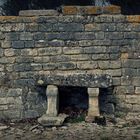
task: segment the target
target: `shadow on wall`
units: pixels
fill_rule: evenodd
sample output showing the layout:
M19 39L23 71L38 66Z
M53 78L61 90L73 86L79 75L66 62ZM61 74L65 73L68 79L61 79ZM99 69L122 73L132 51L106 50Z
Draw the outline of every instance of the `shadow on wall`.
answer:
M83 87L59 87L59 100L60 102L59 106L60 108L59 112L62 113L66 113L66 114L79 112L79 114L82 113L86 113L87 109L88 111L89 97L87 92L87 88ZM112 87L108 88L102 88L100 89L99 100L99 107L101 115L113 115L115 114L116 102L116 98L113 92L114 88ZM72 111L74 112L71 112Z
M25 1L17 0L1 0L4 1L0 3L0 14L3 15L18 15L18 14L20 10L37 9L59 9L60 11L62 5L79 5L84 6L89 5L104 6L112 4L117 5L122 7L122 14L131 15L133 15L140 14L140 1L136 0L85 0L87 1L81 0L23 0Z
M111 88L102 88L100 89L99 100L100 112L102 115L105 114L110 115L114 115L115 114L116 102L116 98L114 94L113 93L113 87L109 87Z

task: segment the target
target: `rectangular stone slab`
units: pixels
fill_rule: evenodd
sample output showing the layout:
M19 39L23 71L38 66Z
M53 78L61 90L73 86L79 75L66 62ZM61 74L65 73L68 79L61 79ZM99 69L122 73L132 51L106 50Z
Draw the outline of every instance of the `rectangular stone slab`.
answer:
M65 86L72 86L87 87L91 87L106 88L112 86L112 80L111 76L107 75L99 75L83 74L76 74L72 75L69 75L65 76L61 75L38 75L36 79L36 84L39 85L44 85L44 86L48 85Z
M55 10L23 10L19 12L19 16L57 16L59 13Z

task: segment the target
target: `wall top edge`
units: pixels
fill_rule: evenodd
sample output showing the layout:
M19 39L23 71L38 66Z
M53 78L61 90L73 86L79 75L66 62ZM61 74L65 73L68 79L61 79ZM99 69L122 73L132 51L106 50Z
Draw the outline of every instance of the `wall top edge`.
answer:
M121 7L112 5L110 6L101 7L93 6L62 6L59 11L61 12L59 12L56 10L49 9L47 10L23 10L19 12L19 16L56 16L61 14L64 15L94 15L109 14L121 14Z
M86 17L94 19L96 19L92 21L95 22L107 22L105 21L110 22L119 22L136 23L140 23L140 15L121 15L123 14L117 15L111 15L104 14L95 16L91 15L86 16L80 15L63 15L47 16L44 15L40 16L0 16L0 23L25 23L23 22L28 23L28 22L30 23L35 22L39 23L37 22L51 22L51 20L56 19L54 20L63 22L62 19L73 19L73 23L76 20L77 23L77 19L83 19L85 18L86 20ZM69 21L70 20L66 21L69 22ZM59 20L60 19L62 20ZM98 19L100 20L97 20Z

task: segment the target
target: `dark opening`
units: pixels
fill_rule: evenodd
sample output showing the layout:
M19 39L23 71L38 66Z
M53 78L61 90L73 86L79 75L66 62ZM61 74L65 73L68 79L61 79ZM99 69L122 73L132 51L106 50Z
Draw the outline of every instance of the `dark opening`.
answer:
M83 87L67 87L61 86L63 87L59 87L59 113L64 113L68 115L69 115L69 119L77 119L77 121L84 120L86 115L87 115L88 105L88 97L87 88Z
M102 115L105 114L109 115L113 115L115 112L116 100L114 95L113 94L113 88L112 87L110 88L100 88L99 100L100 112Z

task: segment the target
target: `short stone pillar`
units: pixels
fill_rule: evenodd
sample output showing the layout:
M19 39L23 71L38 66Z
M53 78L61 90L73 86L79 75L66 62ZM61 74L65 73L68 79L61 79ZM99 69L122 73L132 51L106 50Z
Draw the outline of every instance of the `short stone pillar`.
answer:
M91 121L92 119L92 122L95 118L96 117L100 116L99 105L99 98L98 100L99 92L99 88L88 88L89 101L89 105L88 112L87 120Z
M59 102L59 98L58 98L59 96L58 87L53 85L48 85L46 90L47 102L47 110L45 114L38 119L38 121L41 125L46 126L61 126L66 118L67 118L67 115L63 114L58 114Z
M59 115L58 114L59 104L58 95L59 97L58 93L59 95L58 91L58 87L53 85L48 85L46 90L47 100L47 111L46 112L47 116L51 116L51 117Z

